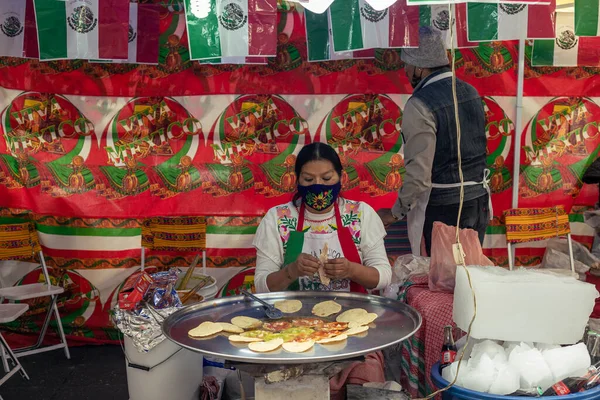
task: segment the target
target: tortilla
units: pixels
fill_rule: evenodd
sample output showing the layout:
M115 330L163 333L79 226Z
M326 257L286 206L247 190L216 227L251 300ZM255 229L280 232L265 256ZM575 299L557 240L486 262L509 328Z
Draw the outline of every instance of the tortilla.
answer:
M208 321L202 323L195 328L191 329L188 333L189 336L194 337L205 337L213 335L222 331L223 329L219 324Z
M237 343L245 343L260 342L263 340L259 338L258 338L242 336L238 335L232 335L227 338L232 342Z
M286 313L290 314L295 313L301 310L303 305L301 301L297 300L284 300L282 301L278 301L274 303L274 307L278 309L284 313Z
M346 340L348 338L347 334L344 333L330 338L329 338L318 340L317 343L322 344L336 343L339 342Z
M293 342L283 343L282 347L285 350L292 353L301 353L309 350L313 347L315 342L311 340L307 340L309 341L297 342Z
M352 328L344 332L343 333L349 336L358 335L367 331L368 331L369 327L367 326L361 326L353 328Z
M342 309L342 306L334 301L330 300L328 301L320 302L313 307L312 312L315 315L321 317L327 317L331 315L339 313Z
M359 308L354 308L356 309L351 309L346 311L339 315L336 319L337 322L345 322L349 323L355 321L357 321L364 317L367 313L368 314L366 310Z
M321 253L319 257L321 264L318 270L319 277L322 284L326 286L330 284L331 279L329 278L325 275L324 266L327 262L328 258L328 243L325 243Z
M369 325L379 317L376 313L368 313L352 321L348 323L348 328L356 328L354 327Z
M258 328L262 326L262 322L259 320L254 318L242 316L240 316L232 318L231 323L236 326L243 329L253 329Z
M270 352L277 349L284 343L283 339L275 339L270 341L264 342L257 342L249 343L248 348L252 351L260 353Z
M232 324L224 322L216 322L224 329L221 329L225 332L232 333L243 333L244 331L244 329Z

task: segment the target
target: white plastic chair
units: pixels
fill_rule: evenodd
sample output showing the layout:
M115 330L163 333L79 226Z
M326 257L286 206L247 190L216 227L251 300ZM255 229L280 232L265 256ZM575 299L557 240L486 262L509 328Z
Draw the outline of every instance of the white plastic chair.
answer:
M42 270L45 281L41 283L27 284L11 287L0 288L0 303L4 303L5 299L11 302L18 302L45 297L50 297L50 301L45 318L35 345L13 350L15 354L19 357L60 349L64 349L65 357L70 360L70 355L60 316L57 305L58 296L64 292L64 288L52 285L45 260L34 225L31 221L21 218L0 218L0 260L21 260L34 258L35 254L39 255ZM53 315L56 321L58 333L60 338L60 343L56 345L41 347ZM3 363L6 371L6 363L3 358ZM4 354L0 355L4 358Z
M0 332L0 352L2 355L2 361L6 373L0 380L0 387L13 375L18 371L24 379L29 380L29 378L26 372L18 360L18 359ZM29 305L25 303L21 304L0 304L0 323L8 323L14 321L28 310ZM12 361L13 367L9 369L8 360Z

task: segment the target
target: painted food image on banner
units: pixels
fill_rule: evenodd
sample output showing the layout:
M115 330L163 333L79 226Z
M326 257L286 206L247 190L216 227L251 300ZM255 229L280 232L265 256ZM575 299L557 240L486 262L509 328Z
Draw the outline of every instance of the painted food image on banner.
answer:
M349 95L335 106L322 122L317 132L317 140L329 143L339 153L344 169L342 176L342 189L348 191L357 188L362 192L372 196L380 196L390 193L396 193L402 184L404 171L404 161L402 153L402 138L400 134L402 121L402 110L388 95Z
M588 167L598 156L600 138L598 127L600 116L600 107L590 98L558 97L545 104L533 117L524 129L521 153L521 167L519 189L522 205L541 206L545 204L549 206L560 204L570 207L574 203L574 198L579 196L583 186L581 179ZM586 192L585 199L580 196L577 200L578 204L587 200L593 203L596 199Z
M272 95L259 96L253 95L245 95L239 97L225 109L211 129L208 146L212 149L212 159L205 160L207 169L211 176L210 181L203 184L204 191L216 197L229 195L247 190L254 187L257 193L269 197L293 192L296 187L296 179L294 171L296 156L302 147L310 141L308 124L283 97Z
M101 319L102 315L102 306L98 289L76 271L57 268L48 268L51 284L62 287L66 291L58 296L57 305L66 335L94 338L94 334L90 327L101 326L98 320L95 325L91 318L97 317ZM30 331L35 331L40 328L50 303L50 297L44 297L25 301L30 305L25 318L20 318L7 326L14 329ZM14 285L18 286L46 282L42 270L39 266L27 274ZM55 328L55 322L51 321L51 326Z
M94 177L86 163L87 158L96 146L93 138L94 126L65 96L32 92L19 94L3 111L1 129L4 140L0 142L0 177L0 182L10 188L16 188L41 186L41 191L56 197L64 197L94 189Z
M99 167L104 177L97 185L98 192L111 199L134 195L150 190L154 194L164 199L199 187L202 182L200 170L191 163L199 148L202 129L200 122L195 118L180 104L174 99L165 97L161 98L144 97L131 100L114 116L106 128L103 137L104 142L103 148L106 154L105 165Z

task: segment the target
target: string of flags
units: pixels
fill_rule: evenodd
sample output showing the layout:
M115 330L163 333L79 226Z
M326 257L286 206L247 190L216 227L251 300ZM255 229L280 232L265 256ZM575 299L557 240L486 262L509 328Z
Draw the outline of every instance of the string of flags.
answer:
M1 0L0 5L0 56L31 58L43 61L70 59L82 59L94 62L158 64L161 46L170 45L172 40L187 44L191 61L216 64L267 64L268 58L277 56L278 32L278 9L293 1L303 6L308 62L374 58L376 49L395 49L419 47L418 32L420 26L429 26L441 32L448 48L473 48L484 42L528 39L532 45L530 57L532 66L551 66L562 67L581 66L600 67L600 0L574 0L574 12L557 12L555 0L519 0L515 2L471 2L440 4L441 0L183 0L170 5L170 11L176 14L179 22L166 43L161 43L160 22L165 6L154 3L117 0Z

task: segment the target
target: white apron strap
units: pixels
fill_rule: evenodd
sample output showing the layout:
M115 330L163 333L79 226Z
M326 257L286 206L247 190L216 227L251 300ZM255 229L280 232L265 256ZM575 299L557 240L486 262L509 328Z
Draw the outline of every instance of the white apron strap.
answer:
M489 219L492 220L493 218L493 212L492 203L491 192L489 184L490 180L490 169L484 169L484 174L483 181L479 182L469 181L463 183L464 186L469 186L482 185L486 190L488 194L489 210ZM432 183L432 188L445 189L454 188L458 188L462 185L460 183L444 184L440 184Z

